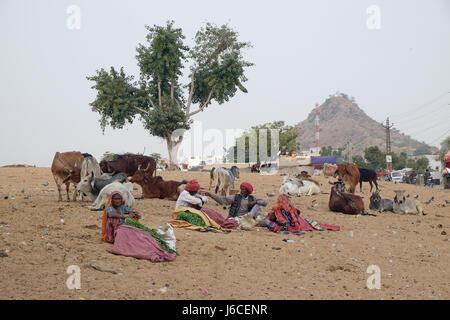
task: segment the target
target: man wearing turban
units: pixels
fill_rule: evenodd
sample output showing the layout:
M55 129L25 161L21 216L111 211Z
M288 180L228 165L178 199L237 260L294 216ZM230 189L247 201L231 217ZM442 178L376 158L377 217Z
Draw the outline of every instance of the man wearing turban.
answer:
M267 201L263 199L257 199L251 195L253 192L253 186L247 182L243 182L240 186L241 193L229 196L221 196L213 194L206 192L205 195L209 196L219 203L223 205L231 205L229 210L229 214L228 218L233 218L238 220L244 216L244 215L249 214L255 219L262 211L262 207L267 206Z
M177 206L191 207L199 209L207 202L207 197L198 194L200 187L199 183L195 180L192 180L187 183L185 188L180 194L177 200L175 208L179 207Z

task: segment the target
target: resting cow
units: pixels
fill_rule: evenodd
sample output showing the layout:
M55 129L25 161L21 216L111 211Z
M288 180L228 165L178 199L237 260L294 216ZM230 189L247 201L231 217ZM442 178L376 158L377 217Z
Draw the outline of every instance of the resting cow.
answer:
M102 210L105 206L108 200L111 193L115 191L119 191L122 195L125 205L131 208L134 206L135 199L132 193L133 189L133 183L121 183L116 181L109 184L102 189L99 194L94 203L90 206L84 206L91 210Z
M70 201L69 193L70 183L74 183L74 186L81 181L81 170L82 164L84 159L82 154L76 150L71 152L56 152L52 163L51 170L57 186L59 196L58 200L62 201L61 189L61 185L64 184L66 185L67 201ZM76 189L74 187L73 201L76 201L77 193Z
M111 176L107 175L98 178L94 176L93 171L90 175L82 179L76 186L77 191L89 197L91 201L95 201L97 197L103 188L112 183L116 181L123 184L127 177L125 173L118 173Z
M360 179L360 175L359 170L357 165L352 163L342 162L344 163L339 163L337 166L337 171L336 169L335 177L337 176L344 182L346 191L351 193L353 194L355 193L356 185L359 183Z
M336 212L341 212L347 214L365 214L364 203L361 197L350 193L345 192L344 183L340 180L335 182L331 190L329 201L329 210Z
M395 194L393 207L394 213L403 214L419 214L426 215L424 211L421 202L416 199L414 199L406 198L404 194L406 190L394 190Z
M284 177L283 183L278 192L282 195L309 196L320 193L320 188L317 182L304 179L300 177L293 178L289 178L289 174Z
M184 190L184 186L187 181L178 182L176 181L164 181L162 177L160 176L153 177L150 172L145 172L147 171L139 169L135 173L130 180L130 182L139 184L142 189L142 196L145 198L158 198L162 199L167 198L170 200L177 200L180 193Z

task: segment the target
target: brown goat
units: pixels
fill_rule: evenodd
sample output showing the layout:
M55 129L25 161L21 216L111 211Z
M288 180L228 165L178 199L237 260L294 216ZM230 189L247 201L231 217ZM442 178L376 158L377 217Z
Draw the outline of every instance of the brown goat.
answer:
M330 197L329 202L329 210L337 212L342 212L346 214L365 214L364 203L361 197L350 193L344 192L345 189L344 184L340 179L339 181L334 183L334 185L331 189Z

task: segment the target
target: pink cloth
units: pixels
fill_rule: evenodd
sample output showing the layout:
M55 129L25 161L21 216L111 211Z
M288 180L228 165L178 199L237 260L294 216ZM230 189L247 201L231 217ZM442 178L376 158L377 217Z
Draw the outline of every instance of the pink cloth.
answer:
M128 256L140 259L146 259L155 262L173 261L177 257L175 253L171 254L161 248L158 242L146 231L126 225L120 225L116 231L114 245L111 249L107 249L107 251L114 254Z
M202 207L204 208L201 208L201 211L207 215L213 220L221 226L222 228L227 229L237 229L238 227L238 223L236 220L232 219L226 219L219 213L211 209Z

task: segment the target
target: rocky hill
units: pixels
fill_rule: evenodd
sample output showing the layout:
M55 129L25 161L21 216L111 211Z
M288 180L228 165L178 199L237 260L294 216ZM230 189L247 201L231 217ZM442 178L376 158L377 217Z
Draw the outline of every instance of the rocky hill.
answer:
M383 151L385 150L386 136L386 130L382 127L380 123L371 118L355 103L353 99L344 94L337 94L328 98L323 104L319 106L320 130L320 146L331 146L335 149L343 147L349 142L353 148L352 155L363 154L364 149L370 146L377 146ZM411 138L396 130L391 130L391 150L396 153L403 152L411 154L419 147L429 147L431 151L436 151L437 149ZM305 149L315 146L315 109L313 109L305 120L296 125L300 128L300 134L298 139L301 149Z

